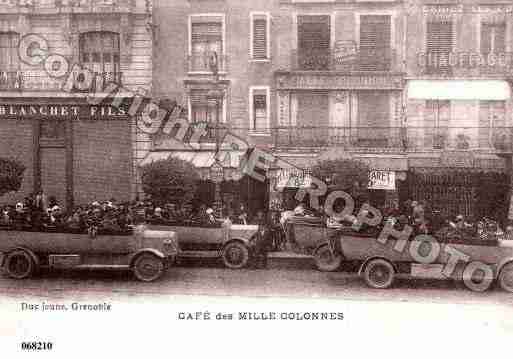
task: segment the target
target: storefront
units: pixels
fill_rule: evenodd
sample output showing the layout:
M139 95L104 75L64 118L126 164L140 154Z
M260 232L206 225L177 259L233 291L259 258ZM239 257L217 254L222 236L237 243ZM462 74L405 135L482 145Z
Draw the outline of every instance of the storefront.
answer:
M272 168L268 174L269 179L270 205L270 210L278 210L293 209L299 202L296 197L298 190L311 188L312 180L311 168L319 161L327 159L334 159L343 157L361 161L367 164L370 170L366 199L374 206L381 208L392 205L395 200L403 201L407 199L407 176L408 164L407 157L403 155L385 155L347 154L340 155L337 150L332 149L315 156L291 156L284 155L280 157L283 168ZM302 202L307 203L309 199L306 195ZM326 183L329 187L331 183Z
M132 149L131 142L130 119L124 110L105 105L92 106L83 98L2 98L0 106L0 156L18 159L26 168L20 192L7 194L1 198L2 203L11 203L21 199L42 188L48 197L53 196L61 206L68 208L77 204L84 204L96 200L107 200L113 198L119 201L130 200L132 167L131 158Z
M414 200L425 200L432 209L439 210L445 217L453 217L460 214L468 218L478 219L484 216L502 221L506 219L509 201L510 177L508 167L505 159L492 154L475 153L471 151L447 151L439 155L434 154L430 157L411 157L410 162L410 170L408 178L409 197Z

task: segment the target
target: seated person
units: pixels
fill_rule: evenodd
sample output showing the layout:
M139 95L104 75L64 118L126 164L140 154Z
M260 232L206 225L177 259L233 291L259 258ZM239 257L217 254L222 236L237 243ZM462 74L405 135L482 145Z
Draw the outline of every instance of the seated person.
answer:
M0 226L8 226L11 224L11 220L9 216L9 208L10 207L6 206L0 209Z

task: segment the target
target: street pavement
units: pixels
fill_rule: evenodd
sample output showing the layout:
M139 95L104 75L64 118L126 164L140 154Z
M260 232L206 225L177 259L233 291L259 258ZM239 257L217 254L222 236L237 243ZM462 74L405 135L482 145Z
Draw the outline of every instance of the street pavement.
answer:
M45 298L80 299L80 297L119 298L132 297L138 295L166 296L181 295L263 297L338 299L356 301L380 301L452 304L494 304L510 306L513 302L513 294L505 292L496 287L482 293L470 291L461 283L443 280L411 279L398 279L393 288L382 290L370 289L355 273L323 273L315 270L283 269L254 269L232 270L223 268L219 265L208 263L199 268L196 264L187 263L178 267L173 267L158 281L151 283L144 283L136 281L129 272L90 271L46 271L31 279L19 281L0 275L0 298L14 298L38 297Z

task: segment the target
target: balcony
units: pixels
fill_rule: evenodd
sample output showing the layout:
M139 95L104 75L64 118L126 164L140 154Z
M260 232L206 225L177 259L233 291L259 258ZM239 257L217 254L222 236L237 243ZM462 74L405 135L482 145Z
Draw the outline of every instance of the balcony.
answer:
M23 88L23 73L20 71L0 71L0 91L21 91Z
M513 153L513 127L482 128L476 127L447 127L443 128L423 127L320 127L313 126L309 127L296 127L276 127L271 130L273 138L273 146L277 148L313 148L342 147L352 151L369 152L410 152L456 150L479 150L496 153Z
M290 58L290 71L328 71L351 72L401 72L400 63L395 49L390 48L374 49L359 49L353 48L319 49L296 49L291 51Z
M187 72L192 73L211 73L210 62L211 55L210 51L205 53L200 53L191 55L187 57L186 65L187 67ZM228 57L225 55L218 55L218 68L220 73L224 73L227 72L227 61Z
M94 72L95 76L99 76L103 78L103 86L105 87L108 83L113 82L119 85L122 85L122 79L123 73L121 72ZM93 80L92 87L85 90L83 90L75 89L75 92L101 92L101 89L97 89L96 87L97 83L100 84L102 82ZM84 76L81 74L74 74L74 76ZM75 79L78 81L82 81L84 79Z

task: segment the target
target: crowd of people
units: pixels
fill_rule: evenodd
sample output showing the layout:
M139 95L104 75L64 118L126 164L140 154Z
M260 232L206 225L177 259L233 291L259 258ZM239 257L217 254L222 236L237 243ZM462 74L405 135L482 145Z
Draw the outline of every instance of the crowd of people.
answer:
M34 231L49 231L96 234L101 233L110 234L129 233L135 224L145 222L154 224L216 226L228 221L234 224L254 224L266 227L271 238L272 247L278 250L284 247L286 230L285 221L292 216L300 216L326 218L326 226L335 228L346 225L350 226L357 222L357 216L349 215L342 218L335 216L329 216L321 211L312 211L302 204L297 205L295 209L278 213L259 210L252 216L243 205L234 208L223 208L220 212L202 203L196 206L190 204L180 205L169 203L158 205L150 201L117 202L114 198L104 201L94 201L87 205L77 206L65 212L55 197L46 197L42 190L18 203L1 207L0 227ZM397 230L401 230L407 225L412 226L414 234L435 234L442 230L456 230L474 237L493 230L500 234L513 234L513 226L509 225L503 233L495 221L486 219L478 221L467 219L458 214L452 218L444 217L439 210L432 209L426 201L407 200L401 206L398 201L394 201L391 206L379 208L383 221L377 227L381 227L388 223L392 224ZM335 207L333 212L340 213L342 208ZM363 200L363 207L370 202Z
M263 211L259 211L252 217L243 205L235 209L231 208L222 210L222 215L218 216L217 211L205 204L194 205L190 204L180 205L169 203L158 205L150 201L117 202L114 198L103 201L94 201L89 204L77 206L65 211L55 197L47 197L42 190L15 204L0 207L0 228L8 228L18 230L66 232L77 233L104 234L129 232L134 225L145 222L155 224L217 226L228 220L234 224L266 224L267 220Z
M497 220L484 217L478 220L470 218L465 218L462 214L458 214L451 217L442 215L441 211L436 209L432 209L427 201L406 200L401 206L397 200L389 206L378 208L381 216L381 223L375 226L370 226L358 222L358 215L351 215L337 216L337 213L342 213L342 208L334 208L332 216L326 215L326 226L334 228L338 228L346 226L351 226L358 223L360 230L378 230L387 224L393 225L394 229L401 231L408 225L413 229L412 234L414 235L425 234L438 235L442 233L458 232L468 237L478 237L485 238L487 234L493 233L504 238L513 238L513 224L506 225L504 232L500 227ZM285 212L282 216L282 224L286 221L287 217L296 216L321 217L324 215L323 211L313 211L306 208L304 204L300 204L292 211ZM365 205L370 205L369 201L364 201L361 208L363 212L360 215L372 217L373 213L365 213Z

